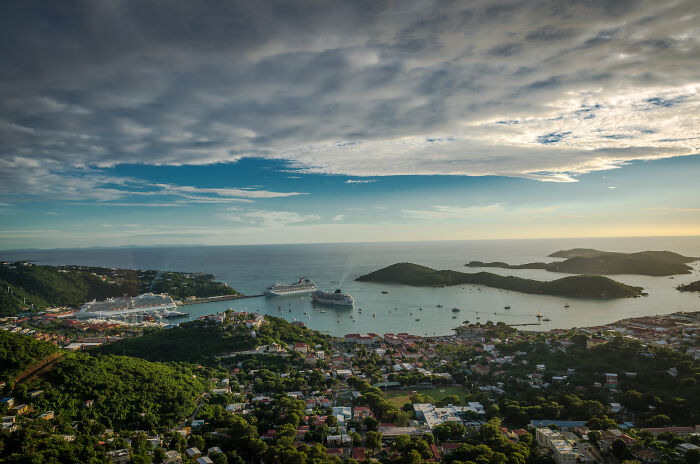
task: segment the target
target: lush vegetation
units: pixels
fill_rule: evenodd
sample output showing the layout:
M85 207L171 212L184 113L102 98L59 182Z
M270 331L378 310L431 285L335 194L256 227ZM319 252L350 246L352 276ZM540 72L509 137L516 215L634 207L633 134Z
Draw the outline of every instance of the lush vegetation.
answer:
M540 262L517 265L511 265L501 262L490 262L472 261L465 265L471 267L494 267L512 269L544 269L554 272L581 274L601 274L605 275L622 274L637 274L655 276L664 276L678 274L688 274L693 269L686 264L699 258L683 256L679 254L667 251L648 251L633 253L608 252L590 249L572 249L559 251L548 255L551 257L564 258L564 261L545 263Z
M688 284L677 286L677 290L684 292L700 292L700 280Z
M700 420L700 405L695 399L700 396L700 365L687 355L665 349L646 350L639 342L618 338L606 344L586 349L584 336L578 336L575 344L564 351L541 342L521 342L499 346L499 351L504 354L519 352L528 354L523 357L529 364L511 366L508 370L509 377L504 380L508 395L500 400L497 414L510 424L523 426L533 419L589 420L594 428L615 427L616 421L608 421L609 401L619 401L632 415L635 422L649 426L657 426L694 424ZM531 389L528 385L517 380L525 378L535 363L546 365L546 371L542 374L543 380L550 383L548 390ZM611 393L605 385L606 380L605 373L617 373L618 382L617 389L621 393ZM552 376L566 376L566 381L553 381ZM596 381L604 386L597 388L592 387ZM569 369L574 369L574 373L569 373Z
M300 342L313 346L320 345L327 348L330 338L318 332L292 324L280 318L265 316L265 323L255 333L254 337L240 318L228 317L222 324L205 321L194 321L169 329L155 329L140 337L127 339L100 347L99 351L103 353L125 354L155 361L185 361L214 363L217 357L235 352L253 349L257 346L275 343L285 345Z
M617 298L639 296L642 288L629 286L602 276L572 276L547 282L482 272L472 274L449 270L437 270L411 263L398 263L355 279L359 281L394 283L416 286L434 286L468 284L475 284L533 294L541 294L585 298Z
M11 381L19 374L30 367L38 363L58 351L56 347L50 344L37 341L29 337L4 331L0 331L0 381Z
M141 271L81 266L46 266L19 262L11 264L0 264L0 316L10 316L24 311L39 310L54 306L78 307L90 300L127 295L132 296L148 291L169 293L173 298L178 299L190 296L201 297L238 294L224 283L215 281L213 275L152 271Z

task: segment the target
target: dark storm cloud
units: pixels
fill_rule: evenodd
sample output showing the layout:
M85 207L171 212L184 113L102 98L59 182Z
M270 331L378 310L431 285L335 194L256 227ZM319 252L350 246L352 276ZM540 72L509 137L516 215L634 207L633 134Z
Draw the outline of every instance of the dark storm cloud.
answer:
M5 5L0 21L0 167L5 171L6 191L33 192L32 166L40 166L59 181L62 170L124 163L201 164L235 160L247 156L285 158L301 168L322 172L364 175L439 173L526 175L530 172L592 170L588 159L601 156L573 143L585 140L589 125L555 126L570 117L590 123L604 110L615 137L590 137L612 144L601 148L627 150L631 139L625 135L623 113L648 108L646 127L660 124L670 116L657 111L689 111L697 105L697 84L700 71L697 29L698 17L692 1L499 1L468 2L448 1L255 1L71 1L64 2L20 1ZM557 155L536 151L543 133L572 135L556 142ZM655 157L688 153L676 145L660 147ZM599 109L578 113L582 106L601 103ZM654 151L640 141L640 157ZM656 140L685 139L675 133ZM449 144L423 143L448 137ZM625 96L643 94L640 104ZM576 98L577 104L561 103Z

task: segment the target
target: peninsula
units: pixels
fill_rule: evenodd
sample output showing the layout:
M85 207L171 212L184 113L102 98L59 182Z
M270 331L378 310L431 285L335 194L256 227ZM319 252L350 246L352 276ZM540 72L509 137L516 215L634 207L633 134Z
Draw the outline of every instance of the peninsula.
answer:
M700 279L699 281L695 281L688 284L681 285L677 287L676 287L678 291L685 292L700 292Z
M642 295L642 288L629 286L603 276L593 276L589 275L571 276L551 281L540 281L510 276L504 276L486 272L466 273L450 270L437 270L427 267L411 263L398 263L357 278L356 281L369 282L394 283L415 286L449 286L463 284L474 284L532 294L537 294L596 299L609 299L629 297L636 297Z
M56 266L40 265L27 262L0 262L0 316L13 316L20 313L41 310L54 306L78 307L84 303L93 299L102 300L110 297L133 296L146 292L167 293L175 300L184 300L190 297L207 298L218 296L234 297L241 294L223 282L216 281L214 275L202 273L173 272L154 270L117 269L91 266Z
M632 253L609 252L590 249L577 248L575 249L558 251L548 256L555 258L564 258L564 260L549 263L539 262L515 265L510 265L503 262L490 262L472 261L466 264L467 267L492 267L510 269L542 269L552 272L579 274L600 274L604 275L627 274L632 274L654 276L668 276L678 274L688 274L693 269L687 264L700 259L696 257L688 257L669 251L647 251Z

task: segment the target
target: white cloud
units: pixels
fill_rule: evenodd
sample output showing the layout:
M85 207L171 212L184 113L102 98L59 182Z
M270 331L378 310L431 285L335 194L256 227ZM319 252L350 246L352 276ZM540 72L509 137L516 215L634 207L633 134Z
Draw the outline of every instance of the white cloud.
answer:
M218 217L232 221L246 224L251 226L264 228L281 227L291 224L305 223L319 221L321 216L313 214L302 214L290 211L280 211L253 209L245 209L233 207L223 212L218 214Z
M430 210L417 210L403 209L401 214L412 219L427 220L453 220L466 219L499 213L503 212L503 205L499 203L489 205L464 207L456 206L450 206L436 205Z
M360 2L296 2L283 13L268 2L257 2L229 15L214 7L179 3L162 10L155 22L144 22L141 2L109 6L92 1L81 18L90 18L91 26L46 30L43 12L27 7L5 8L7 42L15 44L7 61L13 78L4 80L0 116L0 195L6 197L18 192L47 197L109 201L124 197L106 177L73 175L71 169L129 163L192 165L235 162L245 157L284 159L306 172L363 177L397 175L502 175L557 182L575 182L577 174L617 168L627 162L699 154L700 113L697 8L692 0L665 2L560 2L555 9L545 0L518 2L489 0L447 3L435 0L404 5L377 1L370 9ZM169 194L252 199L300 194L236 188L199 189L172 185ZM203 26L198 34L180 33L181 17ZM361 178L346 183L369 183ZM123 43L118 50L106 44Z
M332 219L332 221L343 221L345 218L346 220L346 215L342 214L341 214L334 216Z
M346 180L345 183L348 184L357 184L372 183L376 182L376 180Z

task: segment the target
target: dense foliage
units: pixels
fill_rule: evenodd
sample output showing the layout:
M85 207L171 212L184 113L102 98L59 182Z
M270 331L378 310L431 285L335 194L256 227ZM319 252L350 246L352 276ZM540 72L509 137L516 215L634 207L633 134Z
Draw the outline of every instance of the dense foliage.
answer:
M292 324L280 318L266 316L264 325L255 331L255 338L251 334L251 330L237 320L228 320L221 324L204 321L194 321L169 329L156 329L140 337L127 339L100 347L99 350L104 353L124 354L156 361L173 361L214 362L216 357L234 352L252 349L259 345L274 343L285 345L302 342L312 347L318 345L328 348L329 338L319 332Z
M468 284L474 284L533 294L542 294L586 298L617 298L639 296L643 290L639 287L629 286L603 276L584 275L567 277L546 282L512 276L503 276L487 272L471 273L466 273L450 270L435 270L431 268L410 263L398 263L355 279L361 281L395 283L416 286L434 286Z
M141 271L84 266L46 266L20 262L11 264L0 264L0 316L6 316L33 309L38 310L53 306L77 307L93 299L101 300L110 297L132 296L149 291L169 294L176 299L190 296L201 297L238 294L224 283L215 281L213 275L154 271Z
M513 366L508 373L516 378L532 371L533 363L545 364L544 380L551 382L548 390L533 390L517 382L506 379L506 386L509 396L499 402L499 414L510 424L523 425L532 419L590 420L597 418L591 425L606 428L609 401L619 400L634 416L629 418L649 426L657 426L694 424L700 421L700 404L696 400L700 395L698 384L700 377L700 366L689 356L666 349L647 350L637 341L616 338L609 343L589 349L585 349L585 337L575 345L568 347L565 351L540 343L521 342L500 349L504 353L519 351L529 353L525 357L529 364L521 367ZM617 373L619 381L617 388L621 393L612 395L607 387L593 388L594 381L605 385L606 380L605 373ZM576 370L573 374L569 373L565 381L552 381L552 375L566 375L569 369Z
M4 331L0 331L0 380L9 381L26 369L38 363L59 350L51 344L37 341L29 337Z

